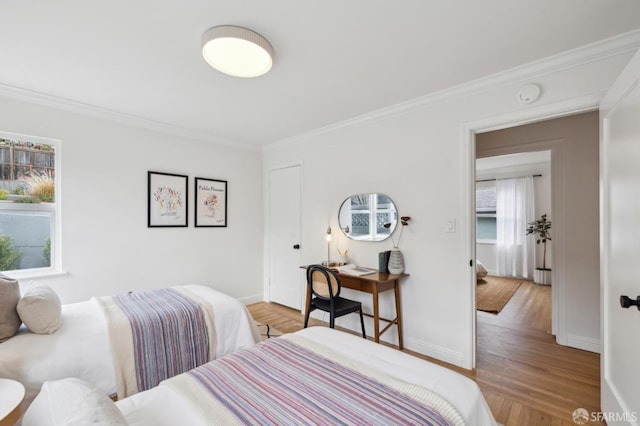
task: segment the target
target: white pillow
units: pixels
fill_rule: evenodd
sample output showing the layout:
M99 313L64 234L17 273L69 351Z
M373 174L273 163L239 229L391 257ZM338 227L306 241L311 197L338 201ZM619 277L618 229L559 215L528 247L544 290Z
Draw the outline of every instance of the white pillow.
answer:
M52 288L48 286L40 284L34 284L28 288L18 303L17 308L18 315L22 321L33 333L42 334L52 334L60 327L62 319L61 302L58 296Z
M480 261L476 260L476 275L478 280L483 278L488 275L488 271L486 269L482 264Z
M116 426L127 425L124 416L107 394L86 382L77 378L68 378L55 381L48 381L44 383L40 392L26 411L22 421L22 426L58 426L111 425Z

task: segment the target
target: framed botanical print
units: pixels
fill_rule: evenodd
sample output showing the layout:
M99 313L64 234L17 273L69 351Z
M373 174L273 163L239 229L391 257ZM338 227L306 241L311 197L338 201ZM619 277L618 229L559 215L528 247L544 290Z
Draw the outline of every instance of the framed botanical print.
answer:
M148 227L188 227L188 176L150 171L148 171Z
M227 227L227 181L195 177L195 227Z

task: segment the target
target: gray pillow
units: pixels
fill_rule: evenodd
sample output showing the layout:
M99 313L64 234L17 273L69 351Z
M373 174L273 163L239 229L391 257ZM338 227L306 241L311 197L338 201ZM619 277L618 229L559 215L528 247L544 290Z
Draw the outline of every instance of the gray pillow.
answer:
M46 285L36 283L30 286L17 304L17 310L20 318L31 332L38 334L52 334L60 327L62 319L61 310L61 302L58 296L52 288Z
M20 290L18 281L1 274L0 275L0 343L5 341L14 336L17 332L21 324L21 321L17 311L17 305L20 299Z

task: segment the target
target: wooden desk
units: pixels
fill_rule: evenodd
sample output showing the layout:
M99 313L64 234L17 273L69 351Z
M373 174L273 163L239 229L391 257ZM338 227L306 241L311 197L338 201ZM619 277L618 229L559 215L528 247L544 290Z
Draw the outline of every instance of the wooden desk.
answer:
M407 274L386 274L378 272L371 274L359 276L338 272L342 287L364 292L372 294L373 304L373 314L363 313L366 316L373 318L374 330L374 338L376 343L380 343L380 336L392 326L397 324L398 340L398 349L403 350L402 314L399 283L400 279L410 276ZM383 292L393 290L395 298L396 315L394 319L381 318L379 314L379 293ZM305 308L305 313L312 295L307 284ZM380 327L380 320L384 321L388 323L381 331ZM307 265L300 268L306 269Z

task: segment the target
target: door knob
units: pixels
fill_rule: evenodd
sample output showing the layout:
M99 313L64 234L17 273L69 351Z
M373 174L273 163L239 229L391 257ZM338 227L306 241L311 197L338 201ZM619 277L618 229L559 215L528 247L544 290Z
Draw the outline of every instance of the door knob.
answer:
M621 295L623 296L620 296L620 304L622 308L628 308L632 306L636 306L639 311L640 309L640 296L639 296L634 300L625 295Z
M293 249L297 250L300 249L300 245L299 244L295 244L294 246L293 244Z

